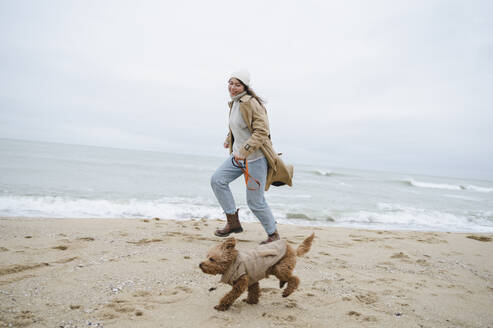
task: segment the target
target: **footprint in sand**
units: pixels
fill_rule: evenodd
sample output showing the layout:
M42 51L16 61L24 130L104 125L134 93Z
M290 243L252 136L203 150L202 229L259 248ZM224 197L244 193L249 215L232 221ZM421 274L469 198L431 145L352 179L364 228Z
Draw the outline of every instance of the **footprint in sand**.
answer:
M190 288L183 286L176 286L175 288L163 291L159 293L160 298L156 299L157 304L158 303L165 304L170 304L179 302L184 300L190 297L193 292L194 291Z
M54 262L55 263L59 264L63 264L71 262L75 260L76 259L78 259L78 257L71 257L69 258L61 259Z
M345 242L331 242L329 241L325 243L330 247L345 248L346 248L350 247L354 245L353 243Z
M261 293L266 294L274 294L279 293L279 290L274 288L261 288Z
M214 322L214 324L210 326L225 326L223 325L230 326L228 325L234 323L237 321L233 318L229 317L225 317L226 314L223 315L225 316L216 315L211 316L208 320Z
M412 263L412 261L409 256L402 252L398 252L400 253L395 253L389 258L395 259L399 259L404 262L411 263Z
M173 231L169 231L164 234L167 236L173 236L171 237L177 236L181 236L184 234L181 232Z
M339 258L336 258L331 261L330 261L326 263L332 266L335 266L339 268L347 268L347 261L343 260ZM317 264L316 262L315 264Z
M395 268L395 264L391 262L387 261L383 262L381 262L377 263L376 267L391 268L391 269Z
M272 314L264 312L261 317L265 317L271 319L276 323L282 324L291 323L295 322L297 319L296 317L292 315L284 316L279 316Z
M100 312L101 318L108 320L115 319L121 315L136 316L142 316L143 312L135 307L130 301L123 299L114 299L109 303L105 305L105 309Z
M95 238L91 237L80 237L78 238L77 239L77 240L82 241L95 241Z
M425 233L424 235L424 239L422 235L415 236L411 239L415 239L416 241L426 243L431 244L448 243L448 241L442 239L436 238L440 235L433 233Z
M176 303L184 300L192 294L193 290L190 288L183 286L176 286L176 287L165 290L156 295L150 291L144 290L137 290L131 294L132 298L128 299L120 298L113 299L111 302L105 305L105 309L100 313L101 317L108 320L115 319L121 315L134 316L143 316L144 314L142 309L151 310L155 308L156 304L167 304Z
M0 267L0 276L9 274L18 273L23 271L36 269L38 268L45 267L51 265L48 263L36 263L38 264L24 265L12 265L4 267Z
M298 305L296 301L294 300L288 300L287 304L285 304L285 307L288 308L292 309L294 308L298 308Z
M318 280L314 282L313 281L312 288L310 289L323 292L327 292L328 291L328 287L332 284L332 280L326 279L322 280Z
M141 290L139 291L137 291L132 294L133 297L147 297L152 295L149 291Z
M323 286L327 285L331 285L332 284L332 280L326 279L322 280L318 280L313 282L312 286L325 285Z
M256 242L252 240L240 239L236 239L238 243L239 242L250 243L254 243Z
M360 313L356 311L350 311L346 314L360 321L371 322L376 322L378 321L376 317L369 315L371 316L365 316Z
M356 235L350 234L349 236L353 241L358 242L374 242L379 241L379 239L365 236L360 235Z
M7 322L9 323L9 327L26 327L31 325L37 322L40 323L41 319L35 317L33 313L31 311L27 310L23 310L19 312L9 313L10 318L6 317L0 319L0 323Z
M376 293L372 292L366 292L368 293L360 294L355 296L357 300L365 304L372 304L378 301L378 297L377 297Z
M367 322L378 322L378 319L374 316L370 315L368 316L364 316L362 319L362 321Z
M307 237L304 235L297 235L293 237L296 239L303 240Z
M160 239L147 239L145 238L140 240L135 242L136 241L127 241L127 243L133 244L137 246L139 246L146 245L152 243L161 242L164 240Z
M395 258L393 259L397 258L400 259L404 258L409 259L409 256L408 256L402 252L398 252L400 253L396 253L391 256L391 258Z
M26 275L18 276L5 280L0 280L0 286L17 282L25 279L37 277L36 276L32 274L28 274Z

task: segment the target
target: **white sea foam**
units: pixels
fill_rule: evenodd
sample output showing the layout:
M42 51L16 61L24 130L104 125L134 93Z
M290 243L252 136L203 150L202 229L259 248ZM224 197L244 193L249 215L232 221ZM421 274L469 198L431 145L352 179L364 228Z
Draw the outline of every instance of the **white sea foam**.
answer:
M155 200L142 200L132 199L128 200L80 199L75 199L67 197L60 197L46 196L42 197L26 196L0 196L0 217L25 217L48 218L149 218L158 217L162 219L187 220L196 218L215 219L221 219L225 217L222 209L216 204L202 198L168 197ZM242 222L259 222L249 208L244 208L241 213Z
M283 223L312 226L332 226L349 227L369 229L402 230L450 231L453 232L493 232L493 211L474 211L458 214L426 209L417 208L388 203L378 203L375 211L351 211L332 213L329 215L318 216L315 214L304 215L296 215L288 213L277 222Z
M404 181L414 187L429 188L437 189L458 190L468 190L478 192L486 193L493 192L493 188L482 187L473 185L468 185L466 186L458 184L449 184L437 183L417 181L413 179L409 179Z
M467 187L466 185L466 189L471 190L478 192L486 193L493 192L493 188L481 187L472 185L468 185Z
M406 210L399 210L395 209L389 212L363 211L348 212L333 214L330 220L319 218L313 220L300 218L282 218L277 220L279 223L312 226L328 226L349 227L366 229L391 230L413 230L436 231L465 232L478 232L493 233L493 223L490 217L479 215L475 218L471 217L436 211L413 209L410 208Z
M134 199L118 201L116 200L92 199L76 199L65 197L60 197L46 196L42 197L22 196L0 196L0 216L50 217L59 218L67 217L72 218L135 218L158 217L165 219L187 219L201 217L223 217L222 211L216 206L212 206L198 199L171 198L155 200L138 200Z
M395 228L455 231L470 232L468 231L485 232L493 232L493 223L491 219L491 215L485 211L461 215L433 210L410 207L397 204L377 203L378 212L366 211L361 211L353 213L345 213L342 217L338 219L338 222L349 222L368 223L387 226L390 228Z
M209 219L224 218L223 211L220 207L209 200L198 198L191 198L173 197L154 200L141 200L133 199L127 200L81 199L47 196L42 197L26 196L0 196L0 217L30 217L63 218L153 218L186 220L194 218L204 218ZM473 212L460 215L397 205L386 203L379 203L376 211L348 211L330 215L331 220L327 220L327 214L294 215L291 213L303 213L302 209L298 210L294 208L287 212L278 208L286 208L285 205L272 203L278 210L273 209L274 215L279 223L302 225L329 226L346 226L381 229L404 229L454 231L493 232L493 212L489 211ZM241 219L245 222L259 222L247 207L243 206Z
M330 176L334 173L330 171L315 170L317 171L314 171L315 174L323 176Z
M481 199L465 196L457 195L445 194L442 196L446 197L458 199L470 201L474 201L478 202L482 200Z
M308 199L312 198L312 196L308 194L284 194L279 192L277 193L271 193L265 194L265 196L267 199L274 198L280 198L299 199Z
M464 187L459 185L443 184L427 182L416 181L412 179L410 179L405 181L411 185L411 186L425 188L441 189L456 190L463 190L466 188Z

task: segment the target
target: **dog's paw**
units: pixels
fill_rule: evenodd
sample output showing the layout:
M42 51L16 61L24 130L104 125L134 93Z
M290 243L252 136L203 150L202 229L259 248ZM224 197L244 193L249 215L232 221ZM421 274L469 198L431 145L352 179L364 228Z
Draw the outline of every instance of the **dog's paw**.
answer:
M219 304L214 307L214 308L219 311L226 311L229 307L229 305L221 304Z
M284 298L287 297L292 294L293 291L289 291L286 289L285 289L282 294L283 299Z
M251 305L255 304L258 304L258 300L251 300L247 298L242 300L244 301L243 302L247 303L248 304L253 304Z

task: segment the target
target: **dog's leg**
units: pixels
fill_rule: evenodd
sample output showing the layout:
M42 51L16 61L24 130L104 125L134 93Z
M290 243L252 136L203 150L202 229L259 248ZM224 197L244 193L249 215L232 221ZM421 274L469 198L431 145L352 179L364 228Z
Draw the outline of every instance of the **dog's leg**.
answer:
M249 286L248 289L248 295L246 299L244 299L245 302L249 304L257 304L260 296L260 291L259 284L258 282L254 284Z
M282 290L287 282L287 286L284 290L282 296L287 297L296 290L299 284L299 278L292 275L294 269L296 264L296 254L294 250L288 245L285 256L274 266L273 266L271 271L279 280L279 285Z
M249 280L247 275L243 275L235 282L231 291L226 294L214 308L219 311L226 311L234 302L248 287L248 280Z
M290 294L296 290L299 284L300 279L296 276L290 276L287 282L288 284L286 288L284 290L282 296L285 297L289 296Z

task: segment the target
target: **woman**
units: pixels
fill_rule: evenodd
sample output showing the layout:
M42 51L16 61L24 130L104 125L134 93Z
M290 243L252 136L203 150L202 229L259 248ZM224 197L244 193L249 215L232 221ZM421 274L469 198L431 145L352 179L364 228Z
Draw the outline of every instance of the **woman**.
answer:
M250 209L259 220L267 234L267 239L262 244L274 241L280 238L276 228L276 223L271 210L264 197L264 189L267 190L272 182L272 168L275 164L277 156L274 151L271 144L267 114L262 101L250 87L250 77L248 71L240 71L231 75L228 84L228 90L231 96L229 122L229 132L223 147L230 149L230 157L216 170L211 179L211 185L215 195L226 215L227 222L224 228L215 231L216 236L225 237L233 233L238 233L243 231L238 217L238 213L233 196L228 184L243 174L242 166L245 166L245 159L248 163L248 174L252 177L248 179L247 192L247 203Z

